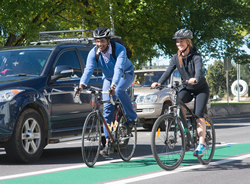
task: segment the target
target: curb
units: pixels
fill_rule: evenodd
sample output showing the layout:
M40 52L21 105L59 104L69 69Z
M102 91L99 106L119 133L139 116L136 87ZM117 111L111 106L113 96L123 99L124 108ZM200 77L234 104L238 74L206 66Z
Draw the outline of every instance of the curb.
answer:
M224 106L215 106L208 109L208 115L212 118L232 117L242 116L246 116L249 115L250 117L250 105L226 105Z

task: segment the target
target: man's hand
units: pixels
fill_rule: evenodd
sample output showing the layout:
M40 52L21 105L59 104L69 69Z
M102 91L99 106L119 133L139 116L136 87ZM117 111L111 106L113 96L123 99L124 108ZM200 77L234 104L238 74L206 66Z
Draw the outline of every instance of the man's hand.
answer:
M112 84L110 87L110 89L108 91L111 96L114 96L115 94L115 90L116 86Z
M83 88L84 88L86 87L82 84L80 84L80 85L74 88L75 93L74 97L78 97L80 94Z

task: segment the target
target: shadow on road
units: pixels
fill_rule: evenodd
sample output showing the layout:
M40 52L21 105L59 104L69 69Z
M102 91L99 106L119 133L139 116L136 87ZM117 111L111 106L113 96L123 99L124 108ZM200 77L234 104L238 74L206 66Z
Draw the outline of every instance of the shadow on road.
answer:
M48 165L58 164L62 165L67 164L84 163L83 159L82 158L81 148L78 143L77 147L63 147L49 148L45 148L42 155L38 161L34 163L13 163L8 157L5 152L3 148L0 148L0 165L43 165L50 164ZM138 157L152 154L151 150L151 146L148 144L137 144L135 154L134 152L134 157ZM99 157L98 161L102 161L116 159L120 159L118 152L114 152L116 153L111 154L110 158L106 158L99 155ZM150 131L148 130L140 129L138 132L142 132L145 133Z

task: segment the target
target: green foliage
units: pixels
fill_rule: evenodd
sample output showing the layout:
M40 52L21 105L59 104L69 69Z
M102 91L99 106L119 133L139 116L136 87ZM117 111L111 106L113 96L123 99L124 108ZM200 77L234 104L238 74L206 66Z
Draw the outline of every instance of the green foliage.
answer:
M223 97L225 93L222 87L220 86L219 85L218 95L221 99Z
M193 44L197 47L198 51L204 56L218 58L229 56L237 62L244 63L250 63L250 56L238 49L244 44L250 46L249 37L250 27L249 29L250 11L249 0L204 0L194 1L188 0L184 1L168 0L66 0L1 0L0 5L1 9L0 14L0 31L1 29L0 45L8 46L13 45L27 45L29 42L38 40L38 32L43 31L49 31L74 29L88 29L92 30L100 26L112 27L112 20L115 26L115 34L121 36L133 52L132 60L138 69L153 58L161 55L156 48L161 49L165 55L170 56L177 52L175 42L172 38L175 32L179 29L184 28L191 29L194 34ZM244 16L241 15L244 11Z
M226 83L226 72L224 69L224 65L222 61L218 60L216 60L213 65L209 65L206 76L206 79L210 89L210 97L214 97L212 96L217 95L220 97L223 97L226 92L227 88ZM230 87L235 80L237 79L237 75L236 68L235 66L232 66L231 70L228 71L228 77L229 91L229 95L231 92Z
M250 85L250 75L249 64L244 64L246 65L240 65L240 79L245 80L249 87Z

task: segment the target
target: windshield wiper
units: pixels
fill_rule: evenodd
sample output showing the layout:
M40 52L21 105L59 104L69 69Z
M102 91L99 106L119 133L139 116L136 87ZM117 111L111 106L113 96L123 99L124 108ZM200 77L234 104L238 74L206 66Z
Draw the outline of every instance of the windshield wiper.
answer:
M30 74L20 73L19 74L15 74L5 75L8 76L38 76L34 74Z

